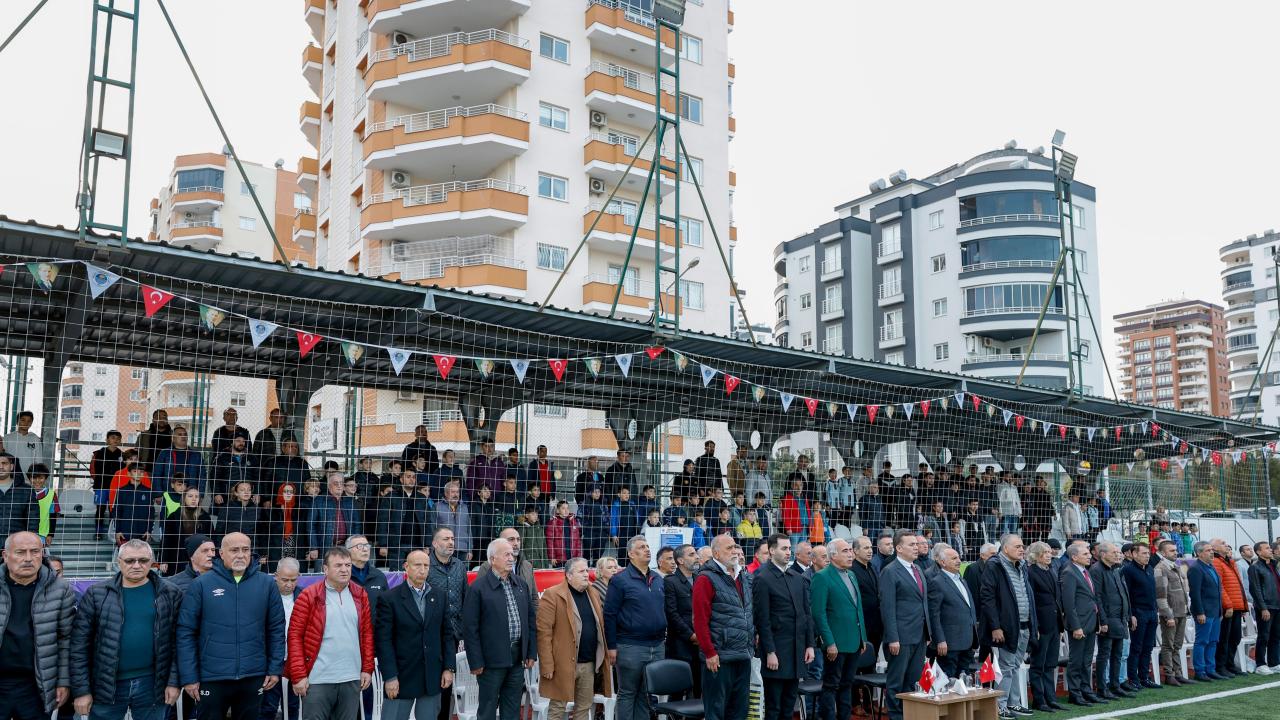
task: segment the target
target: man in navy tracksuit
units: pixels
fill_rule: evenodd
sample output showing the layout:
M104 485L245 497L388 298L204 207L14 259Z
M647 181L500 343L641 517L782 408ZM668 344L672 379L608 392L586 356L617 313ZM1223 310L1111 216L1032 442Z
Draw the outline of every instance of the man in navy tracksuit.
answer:
M618 686L616 712L616 720L647 720L650 716L650 703L643 679L645 665L664 658L664 645L666 633L665 594L662 577L650 569L650 548L642 535L635 535L625 544L629 561L627 568L613 576L609 583L603 610L607 647L610 661L617 670Z

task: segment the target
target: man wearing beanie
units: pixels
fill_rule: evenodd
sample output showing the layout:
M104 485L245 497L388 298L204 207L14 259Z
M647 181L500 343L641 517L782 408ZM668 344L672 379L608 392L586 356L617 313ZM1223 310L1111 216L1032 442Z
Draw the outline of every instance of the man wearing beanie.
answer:
M216 553L215 546L212 540L201 534L196 534L187 538L184 544L185 551L190 560L187 569L169 578L168 581L185 593L186 589L199 575L208 571L212 568L214 557Z

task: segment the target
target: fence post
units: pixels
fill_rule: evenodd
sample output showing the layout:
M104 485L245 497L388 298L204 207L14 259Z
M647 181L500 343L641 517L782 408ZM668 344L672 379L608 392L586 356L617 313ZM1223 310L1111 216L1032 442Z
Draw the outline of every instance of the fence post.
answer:
M1227 508L1227 502L1226 481L1221 467L1219 467L1219 477L1218 482L1220 493L1220 510L1225 511Z
M1273 501L1271 485L1269 477L1270 471L1270 460L1263 455L1262 459L1264 471L1264 478L1267 504L1266 513L1268 540L1274 541L1276 538L1273 528Z

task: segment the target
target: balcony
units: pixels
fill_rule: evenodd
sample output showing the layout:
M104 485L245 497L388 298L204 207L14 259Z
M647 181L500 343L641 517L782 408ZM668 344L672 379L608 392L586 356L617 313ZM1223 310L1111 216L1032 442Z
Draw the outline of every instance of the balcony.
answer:
M652 164L653 146L637 149L636 143L628 143L615 133L593 131L588 136L583 150L584 171L592 177L602 179L610 191L622 180L624 188L639 191L644 188ZM663 170L660 174L664 184L674 188L675 174ZM667 164L674 166L675 158L671 152L664 149L662 155ZM634 163L628 173L628 166L634 158Z
M312 240L316 237L316 217L313 210L309 208L303 208L295 211L292 227L292 238L295 243Z
M877 288L877 304L881 307L894 304L902 303L905 298L903 289L900 282L894 282L890 283L880 283Z
M192 186L188 187L180 187L172 197L172 210L180 215L193 214L208 214L222 207L224 203L224 189L219 186Z
M211 220L176 223L171 229L169 242L174 245L199 250L209 250L216 246L223 238L223 229L221 225Z
M1250 378L1257 372L1259 365L1256 361L1243 365L1233 366L1229 371L1228 377L1232 380L1243 378Z
M986 368L998 368L1021 367L1025 360L1028 366L1051 367L1066 367L1068 360L1066 354L1056 353L1035 353L1027 354L998 353L994 354L970 354L965 356L961 363L961 372Z
M397 243L384 250L380 258L362 266L361 272L366 275L430 286L465 288L472 291L516 298L524 297L527 287L527 272L522 261L511 255L511 240L490 235L433 239L425 243Z
M980 335L1002 341L1032 336L1041 307L1037 306L1002 306L993 308L970 309L966 308L959 322L964 333ZM1046 312L1040 332L1051 332L1066 331L1066 317L1061 307L1051 305Z
M468 107L453 107L402 116L370 125L363 142L363 151L367 167L376 170L401 169L422 180L437 181L451 176L483 177L503 163L517 157L529 148L529 124L526 114L494 103Z
M1011 260L1007 261L999 261L976 263L961 266L961 279L967 273L975 273L990 274L1003 271L1018 272L1051 272L1056 265L1056 260Z
M882 264L897 261L902 259L903 255L900 242L888 242L882 241L877 244L877 263Z
M597 201L588 206L583 218L583 232L591 231L588 241L590 248L620 255L627 251L636 217L633 210L623 208L615 203L606 209L602 202ZM652 257L654 252L654 213L647 211L640 216L641 227L636 231L635 252L645 259ZM664 222L661 234L662 244L662 261L666 262L674 258L675 238L675 227ZM595 229L590 228L594 221Z
M839 257L833 260L822 260L820 268L820 281L828 281L837 279L843 276L844 271L842 261Z
M319 147L320 117L321 113L319 103L312 101L304 101L300 107L299 124L300 129L313 147Z
M304 0L304 6L305 20L310 30L313 37L317 43L321 42L324 32L326 8L326 0Z
M584 83L584 92L587 104L591 109L604 112L608 118L622 124L643 127L652 126L656 119L654 107L656 90L658 85L653 75L633 70L609 63L593 61L588 67ZM674 95L674 83L665 75L662 80L662 105L664 112L674 115L677 111Z
M528 40L496 28L472 32L456 32L414 41L373 52L364 78L370 99L385 101L413 108L444 107L452 102L464 106L481 104L524 82L530 75L531 57Z
M511 20L525 14L532 4L531 0L368 0L364 10L371 32L386 34L396 30L417 37L423 37L442 28L489 27L504 27Z
M836 355L844 355L845 353L843 340L842 338L838 340L828 339L823 339L821 347L821 352L825 354Z
M880 349L884 349L906 345L904 329L902 325L898 324L893 325L885 325L880 328L879 337L879 345Z
M462 236L508 232L523 225L528 220L528 198L524 187L497 179L482 179L466 182L456 181L410 187L371 195L361 211L361 222L366 239L383 240L399 239L410 240L453 235Z
M731 113L728 117L728 131L730 139L732 140L736 133L736 117Z
M302 157L297 160L298 182L305 193L314 198L318 185L318 159L310 157Z
M1055 214L1014 214L994 215L963 220L959 224L959 228L964 229L996 224L1015 224L1038 223L1052 224L1056 227L1059 222L1059 216Z
M822 321L828 321L842 318L845 310L842 298L827 298L822 301L820 317Z
M317 97L321 95L323 72L323 51L318 45L310 44L304 48L302 55L302 70L304 77L312 91Z
M774 291L774 296L775 300L785 297L789 288L789 282L786 278L782 278L776 285Z
M582 311L608 315L618 287L618 279L603 275L588 275L583 279L582 292ZM652 312L654 300L655 286L651 281L641 281L637 279L625 282L622 293L618 295L617 312L636 317L648 317ZM662 310L664 315L674 314L676 306L674 294L662 293Z
M1239 302L1246 297L1251 300L1253 295L1254 285L1250 279L1229 284L1224 285L1223 293L1224 301L1230 304L1233 297Z
M645 11L618 0L588 0L585 16L585 26L588 39L594 49L598 49L610 55L652 64L654 56L654 46L657 35L657 25L651 13ZM676 55L675 36L668 28L662 28L662 61L664 66L675 61Z

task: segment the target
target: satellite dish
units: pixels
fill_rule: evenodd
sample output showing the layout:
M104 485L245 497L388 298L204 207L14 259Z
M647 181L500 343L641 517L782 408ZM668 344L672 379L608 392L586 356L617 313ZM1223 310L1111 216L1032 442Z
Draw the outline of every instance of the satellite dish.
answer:
M1015 471L1022 471L1027 466L1025 455L1019 454L1014 457L1013 464Z
M628 439L635 440L638 430L638 426L637 421L633 418L628 422L626 430Z
M751 434L749 442L752 449L758 449L760 446L762 438L760 432L757 430L753 430Z
M1004 144L1004 149L1008 150L1017 149L1017 141L1012 139Z
M859 439L854 442L852 451L854 456L859 458L863 456L864 450L864 446L863 442Z
M942 465L949 465L953 456L951 451L947 448L943 447L938 454L938 459Z

